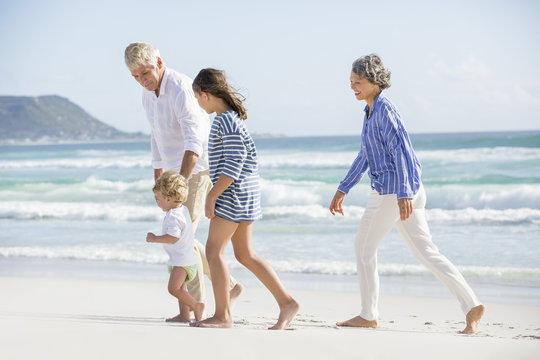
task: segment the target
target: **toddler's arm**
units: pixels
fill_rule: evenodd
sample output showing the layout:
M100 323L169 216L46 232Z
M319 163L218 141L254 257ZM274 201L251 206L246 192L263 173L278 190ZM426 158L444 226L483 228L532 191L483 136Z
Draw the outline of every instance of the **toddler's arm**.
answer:
M180 239L178 238L168 234L157 236L154 234L150 232L151 233L147 233L146 241L152 243L174 243Z

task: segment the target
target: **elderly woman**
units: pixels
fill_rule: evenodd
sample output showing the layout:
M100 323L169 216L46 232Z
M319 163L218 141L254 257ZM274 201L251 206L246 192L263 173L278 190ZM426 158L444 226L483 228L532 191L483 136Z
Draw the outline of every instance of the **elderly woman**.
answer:
M436 275L457 298L466 316L466 326L462 333L475 333L485 309L456 267L442 255L432 241L425 215L426 196L421 180L421 167L399 113L393 104L382 91L390 86L390 72L385 69L382 60L378 55L373 54L357 59L353 64L350 80L356 99L367 101L361 138L361 148L349 171L338 187L330 206L330 211L334 216L336 212L344 215L342 207L345 196L353 186L357 184L366 170L370 178L372 191L361 220L355 243L358 279L360 286L362 307L360 315L346 321L337 323L338 326L366 327L374 328L378 326L378 305L379 283L377 268L377 247L381 241L395 225L414 257Z

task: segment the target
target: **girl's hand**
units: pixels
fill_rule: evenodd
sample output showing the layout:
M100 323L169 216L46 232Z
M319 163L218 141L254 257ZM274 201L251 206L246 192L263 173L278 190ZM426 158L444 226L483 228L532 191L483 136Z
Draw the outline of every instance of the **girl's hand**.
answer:
M344 213L342 207L345 195L342 191L337 190L331 203L329 207L330 212L335 216L335 212L341 213L344 217Z
M154 234L150 232L148 232L146 237L146 241L150 243L153 242L154 242L155 238L155 234Z
M212 219L215 215L214 211L215 207L215 199L209 196L207 196L205 206L205 215L207 218Z
M402 198L398 199L398 206L400 214L400 219L403 221L407 220L413 212L412 199L408 198Z

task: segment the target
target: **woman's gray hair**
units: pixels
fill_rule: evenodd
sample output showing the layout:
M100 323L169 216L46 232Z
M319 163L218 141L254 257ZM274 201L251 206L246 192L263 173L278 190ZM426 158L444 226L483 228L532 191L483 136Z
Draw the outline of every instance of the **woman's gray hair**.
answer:
M354 61L352 67L352 72L353 72L361 77L366 79L372 83L379 86L381 90L391 87L390 76L391 78L391 72L387 70L384 66L382 59L376 54L371 54L362 57Z
M142 65L146 66L150 65L156 67L158 66L158 57L161 57L158 49L154 48L151 44L143 42L134 42L126 47L124 56L126 65L128 69L133 70L137 68Z

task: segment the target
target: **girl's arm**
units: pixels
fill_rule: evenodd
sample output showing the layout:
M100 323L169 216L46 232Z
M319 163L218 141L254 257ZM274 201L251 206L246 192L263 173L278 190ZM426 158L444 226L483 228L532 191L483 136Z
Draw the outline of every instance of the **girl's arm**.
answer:
M206 201L205 210L205 214L210 220L215 216L214 212L216 199L233 183L234 179L222 174L207 196Z
M157 236L155 234L151 233L147 233L146 241L152 243L174 243L180 239L178 238L168 234Z

